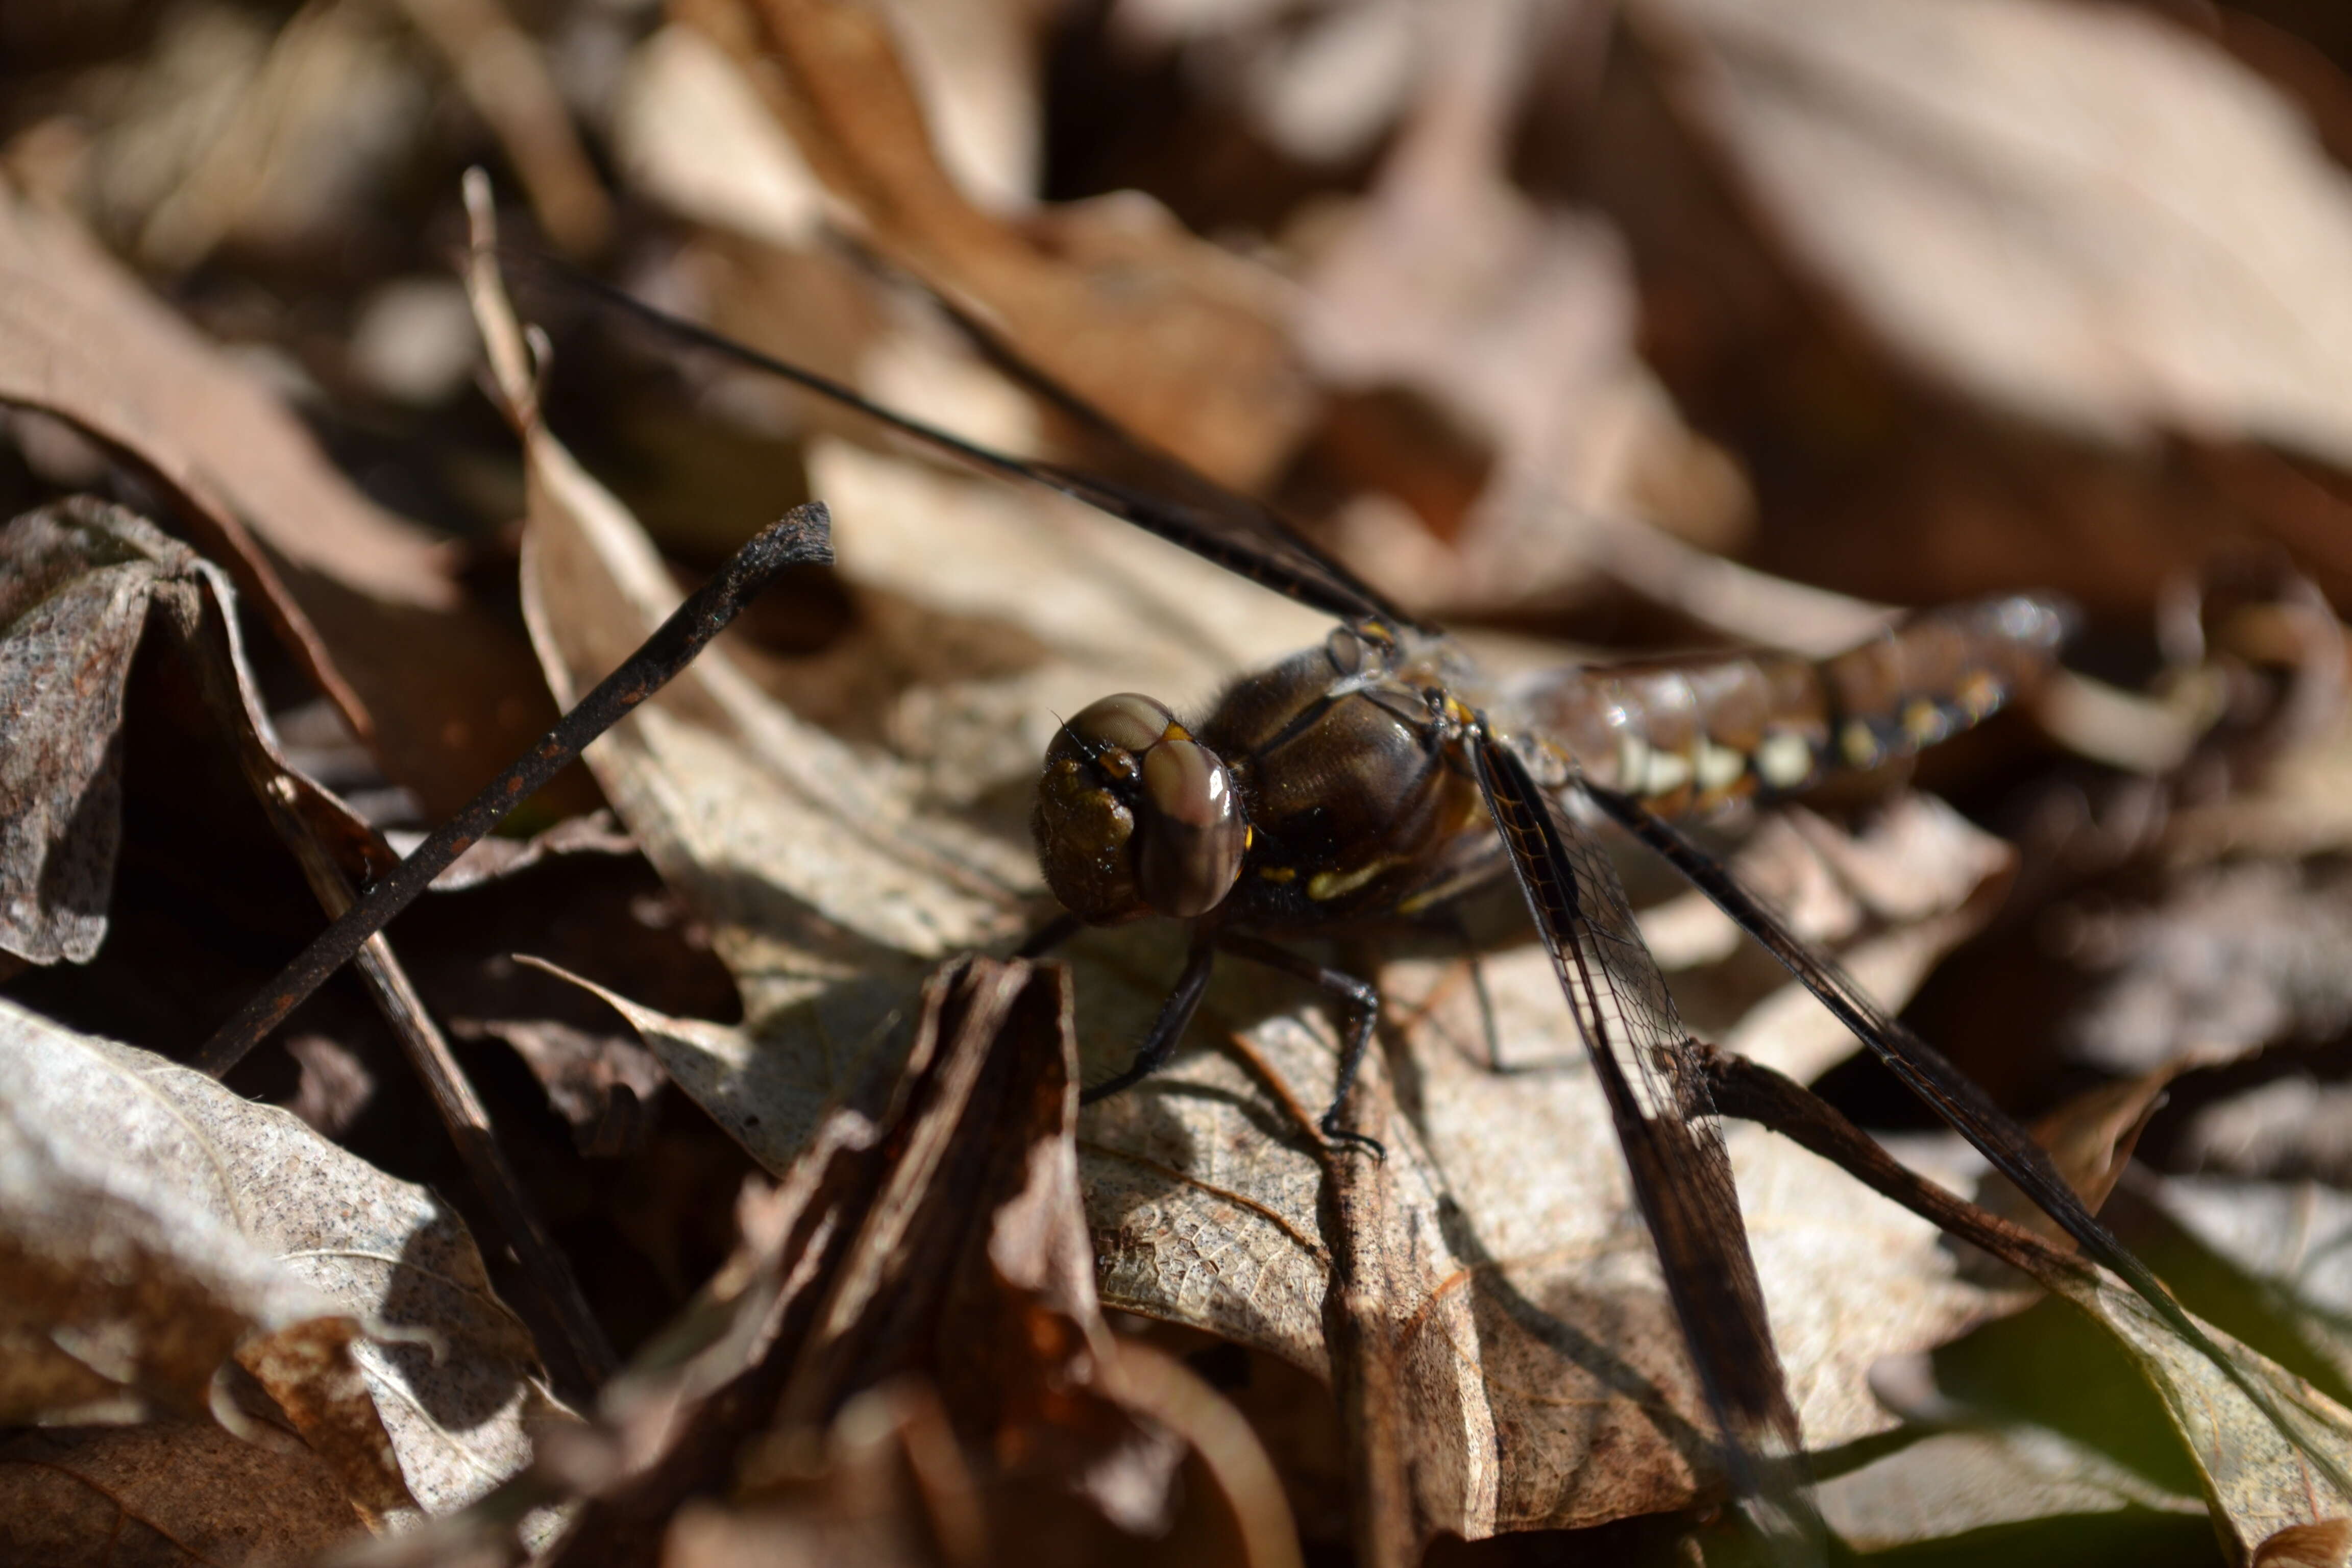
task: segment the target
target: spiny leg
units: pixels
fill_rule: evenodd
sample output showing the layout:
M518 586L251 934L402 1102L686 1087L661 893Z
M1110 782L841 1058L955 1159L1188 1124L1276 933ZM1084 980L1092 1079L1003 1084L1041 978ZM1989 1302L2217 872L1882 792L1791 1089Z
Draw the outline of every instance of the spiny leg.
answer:
M1217 943L1207 932L1195 932L1181 974L1129 1067L1110 1079L1082 1090L1081 1104L1093 1104L1134 1085L1164 1066L1198 1009L1213 970Z
M1332 1142L1363 1149L1377 1158L1384 1158L1385 1150L1378 1141L1342 1127L1339 1114L1368 1050L1381 1012L1378 989L1363 980L1315 963L1284 947L1235 932L1222 939L1222 946L1236 955L1305 980L1335 999L1342 1009L1346 1037L1339 1058L1331 1104L1318 1123L1319 1131Z

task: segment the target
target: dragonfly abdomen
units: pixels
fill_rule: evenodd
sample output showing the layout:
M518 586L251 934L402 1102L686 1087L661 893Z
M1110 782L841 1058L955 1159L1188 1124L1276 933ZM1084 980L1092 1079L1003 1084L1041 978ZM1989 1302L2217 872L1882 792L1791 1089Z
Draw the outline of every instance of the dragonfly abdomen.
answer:
M1522 688L1519 703L1528 727L1565 743L1580 770L1596 783L1635 795L1662 814L1703 812L1738 799L1793 794L1837 769L1868 770L1910 755L1989 717L2048 672L2073 621L2071 608L2048 595L2011 595L1921 612L1867 642L1821 661L1774 653L1581 668Z

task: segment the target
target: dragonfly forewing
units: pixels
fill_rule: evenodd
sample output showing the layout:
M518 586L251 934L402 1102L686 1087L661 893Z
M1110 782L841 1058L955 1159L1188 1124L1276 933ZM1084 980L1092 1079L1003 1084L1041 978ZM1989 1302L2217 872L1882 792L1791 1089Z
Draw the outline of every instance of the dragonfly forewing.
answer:
M1478 781L1536 925L1551 958L1612 1113L1636 1198L1659 1255L1662 1275L1701 1383L1727 1440L1726 1468L1738 1491L1758 1503L1769 1534L1811 1540L1819 1531L1793 1458L1803 1451L1801 1432L1773 1340L1717 1119L1693 1047L1606 855L1508 744L1482 729L1471 741Z

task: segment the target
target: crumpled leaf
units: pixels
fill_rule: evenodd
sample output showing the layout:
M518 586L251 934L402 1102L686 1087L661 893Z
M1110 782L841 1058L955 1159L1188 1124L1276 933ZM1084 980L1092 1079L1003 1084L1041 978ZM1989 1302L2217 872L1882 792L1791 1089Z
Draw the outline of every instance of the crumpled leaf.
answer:
M107 561L115 552L65 515L44 510L21 516L0 529L0 720L11 742L0 752L0 949L38 963L89 961L103 939L121 832L121 728L122 690L144 626L157 563L135 556Z
M663 874L702 910L745 995L740 1027L667 1017L608 993L679 1083L770 1169L783 1172L910 994L914 972L959 942L1009 939L1033 910L1036 876L1023 833L1030 776L1054 715L1160 666L1158 690L1197 702L1221 679L1320 636L1319 620L1108 521L862 454L853 463L817 465L849 574L887 558L888 584L972 613L982 601L1053 651L1020 675L908 693L899 710L931 745L910 761L856 751L766 702L716 655L590 751L601 783ZM1381 970L1413 1114L1392 1120L1387 1171L1396 1192L1391 1289L1415 1414L1408 1430L1421 1521L1466 1535L1605 1519L1687 1501L1706 1473L1706 1416L1569 1015L1542 953L1526 947L1480 960L1512 1072L1492 1073L1475 986L1454 956L1393 962ZM1328 1375L1323 1311L1332 1265L1322 1232L1320 1147L1304 1110L1328 1098L1336 1046L1328 1018L1287 984L1235 967L1213 988L1196 1039L1226 1038L1082 1120L1081 1166L1106 1303L1204 1329ZM1862 1378L1877 1355L1939 1342L1995 1300L1958 1278L1931 1226L1873 1201L1786 1142L1736 1129L1730 1141L1786 1362L1812 1441L1832 1444L1885 1425ZM545 433L525 425L534 479L525 602L559 693L599 675L671 596L627 519ZM1171 932L1148 929L1086 935L1071 944L1087 1077L1125 1063L1176 972ZM476 295L511 399L529 408L518 337L483 272Z
M0 838L0 946L41 963L89 960L105 936L112 870L121 834L119 764L123 688L142 633L152 615L194 669L197 687L237 752L241 768L268 809L352 866L365 868L382 853L351 809L289 765L270 730L245 662L226 574L133 512L91 497L74 497L18 517L0 531L0 607L22 610L0 628L0 708L22 742L0 766L0 804L8 811Z
M68 219L0 188L0 400L47 411L133 459L165 485L210 552L236 574L355 732L436 809L453 809L536 732L520 652L509 633L463 604L452 555L413 526L377 507L338 474L289 412L144 291Z
M394 1179L322 1140L287 1112L245 1100L207 1078L134 1047L78 1035L0 1001L0 1245L7 1253L0 1395L9 1419L58 1418L96 1408L119 1418L145 1410L237 1416L221 1393L231 1357L257 1378L365 1517L381 1520L412 1505L443 1512L478 1496L528 1460L533 1429L566 1414L543 1389L529 1335L495 1296L464 1226L425 1190Z
M680 15L718 40L746 71L828 192L884 257L982 309L1025 355L1139 433L1216 479L1248 489L1272 479L1312 414L1313 391L1277 324L1270 284L1246 263L1189 235L1157 204L1131 193L1044 210L1017 228L976 207L943 170L890 27L879 13L842 0L692 0Z
M2103 439L2141 441L2164 432L2272 441L2338 464L2352 462L2352 405L2344 399L2341 367L2352 354L2352 180L2329 159L2306 119L2273 88L2207 41L2144 10L2014 0L1927 0L1901 6L1830 0L1754 6L1736 0L1647 0L1629 8L1643 37L1670 53L1686 104L1796 252L1875 329L1922 367L2005 409Z

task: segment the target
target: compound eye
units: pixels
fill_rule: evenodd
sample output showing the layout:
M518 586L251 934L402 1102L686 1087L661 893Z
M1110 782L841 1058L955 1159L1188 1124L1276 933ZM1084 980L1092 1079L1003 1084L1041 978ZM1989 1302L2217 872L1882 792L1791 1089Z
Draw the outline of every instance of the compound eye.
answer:
M1229 768L1211 750L1192 740L1165 740L1144 755L1136 864L1138 890L1156 911L1173 918L1189 918L1204 913L1221 902L1239 878L1248 837Z
M1366 661L1366 649L1362 639L1350 628L1343 626L1333 629L1327 638L1326 653L1337 674L1342 677L1353 677L1360 672Z
M1159 742L1175 721L1172 711L1151 698L1133 693L1124 693L1104 698L1089 705L1066 723L1065 729L1081 740L1098 759L1106 752L1123 752L1138 757Z

